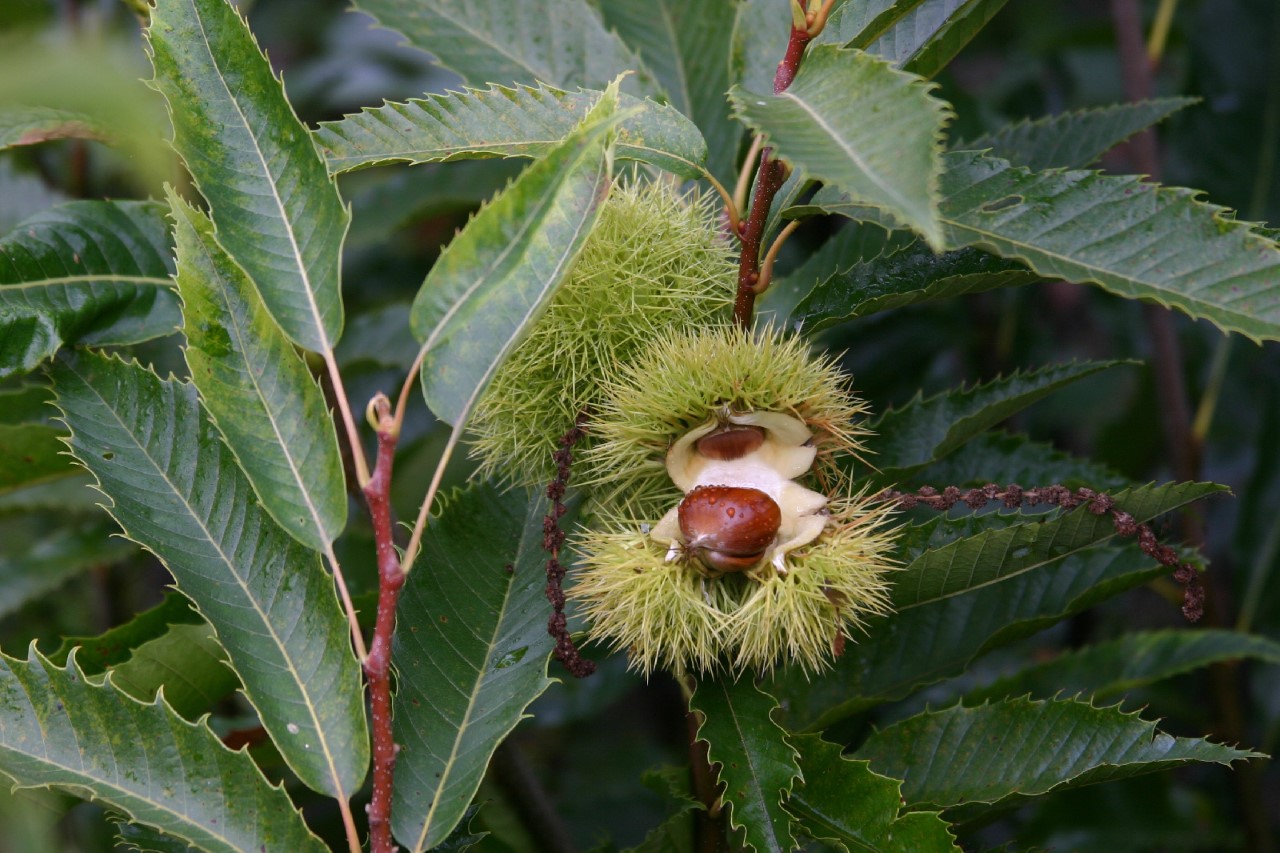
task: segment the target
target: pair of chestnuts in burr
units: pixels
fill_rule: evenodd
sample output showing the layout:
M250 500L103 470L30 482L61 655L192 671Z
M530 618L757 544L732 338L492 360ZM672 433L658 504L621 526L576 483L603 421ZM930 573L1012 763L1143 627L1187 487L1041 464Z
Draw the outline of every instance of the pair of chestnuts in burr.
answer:
M710 575L752 571L769 564L785 575L785 554L817 538L826 525L826 497L793 481L811 468L816 454L809 430L800 419L776 411L739 414L723 411L709 422L689 432L672 446L667 455L667 471L686 496L652 530L653 539L670 544L668 560L693 556Z

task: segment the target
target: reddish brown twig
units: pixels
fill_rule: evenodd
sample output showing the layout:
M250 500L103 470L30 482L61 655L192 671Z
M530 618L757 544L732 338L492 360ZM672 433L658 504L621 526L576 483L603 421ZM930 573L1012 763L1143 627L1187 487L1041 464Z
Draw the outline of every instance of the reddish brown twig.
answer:
M1117 534L1128 537L1136 536L1142 551L1163 565L1174 569L1173 577L1184 589L1183 616L1193 623L1202 617L1204 609L1204 591L1195 568L1188 563L1181 561L1175 548L1159 543L1149 525L1137 522L1131 514L1116 507L1112 496L1083 487L1073 491L1061 485L1025 489L1015 483L1002 487L995 484L988 484L983 487L963 490L951 485L940 491L927 485L912 493L889 489L879 493L878 499L896 501L904 510L922 506L944 512L961 503L972 509L980 509L990 502L999 501L1007 508L1045 504L1067 509L1083 506L1094 515L1110 514Z
M770 208L787 175L786 165L772 158L772 149L766 147L761 149L755 187L749 212L741 228L742 241L734 313L734 321L745 329L751 326L760 275L760 251ZM805 29L793 25L784 59L779 63L774 79L774 92L779 95L791 84L797 73L807 45L813 36Z
M399 747L394 742L392 723L390 675L391 652L398 598L405 581L405 573L394 544L390 498L391 476L398 436L389 401L380 395L373 405L378 424L378 448L375 468L363 490L369 508L375 536L380 585L375 631L364 666L370 694L373 742L373 785L371 802L367 808L372 853L393 853L397 849L391 832L390 817L394 766Z
M564 611L565 597L563 590L564 568L558 558L566 536L558 525L567 510L562 500L565 495L571 473L574 445L586 434L585 425L587 416L585 412L578 416L573 427L559 439L560 448L552 455L556 466L556 475L546 489L546 495L551 503L543 523L543 548L550 554L546 564L547 581L545 593L554 610L548 621L548 632L556 641L554 655L575 677L582 678L595 673L595 663L583 657L570 636Z

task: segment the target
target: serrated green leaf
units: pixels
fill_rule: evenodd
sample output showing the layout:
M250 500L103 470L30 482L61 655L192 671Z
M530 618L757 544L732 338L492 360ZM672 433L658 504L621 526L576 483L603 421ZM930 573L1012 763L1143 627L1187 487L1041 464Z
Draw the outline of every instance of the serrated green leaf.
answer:
M937 483L967 487L979 487L991 482L999 483L1042 484L1060 483L1069 487L1087 486L1097 490L1116 490L1132 485L1124 477L1096 462L1071 456L1043 443L1034 442L1025 436L989 430L978 436L953 453L912 476L909 481L922 485Z
M528 0L515 4L501 0L473 0L462 6L448 0L358 0L354 5L387 27L401 32L413 46L426 50L472 85L543 82L558 87L602 88L624 71L635 71L623 88L635 94L656 94L656 86L643 64L616 34L606 29L596 8L583 0Z
M53 591L74 577L96 566L107 566L122 560L137 551L132 544L109 537L110 530L99 518L81 519L55 527L42 516L25 515L0 521L0 617L9 615L28 603Z
M772 92L778 62L785 56L791 25L791 15L788 4L765 0L740 0L734 26L730 64L730 79L749 92Z
M71 431L70 450L96 476L125 535L155 552L216 631L263 723L292 769L311 788L346 798L360 785L369 759L360 673L330 577L323 571L317 555L287 536L253 500L252 488L201 409L194 385L161 379L143 368L88 352L64 359L52 373L59 406Z
M990 154L1036 171L1053 168L1082 168L1090 165L1112 148L1137 133L1163 120L1173 113L1197 102L1195 98L1169 97L1079 110L1033 120L1026 119L953 146L957 150L991 149Z
M797 672L781 671L767 686L787 706L789 727L817 731L874 706L908 696L914 689L963 672L981 654L1043 630L1072 615L1168 572L1132 546L1125 548L1094 548L1034 572L1024 573L1001 583L868 622L867 636L849 646L830 671L807 679Z
M1001 10L1008 0L924 0L899 21L875 43L868 47L868 51L890 58L905 69L931 79Z
M14 147L37 144L47 141L70 138L99 139L103 137L104 131L91 116L74 111L43 106L7 105L0 112L0 150Z
M776 699L756 687L748 676L735 682L718 679L701 681L690 700L690 710L702 716L697 737L709 745L709 762L719 766L718 781L725 786L722 796L729 809L728 823L731 829L744 835L746 848L761 853L796 849L791 818L781 805L800 778L799 755L787 739L786 732L771 719L778 706Z
M76 469L62 453L64 449L58 429L44 424L28 423L24 424L0 424L0 493L6 493L14 490L76 473ZM0 394L0 406L4 401L6 395Z
M165 703L182 717L193 720L213 709L215 703L231 694L241 685L227 664L225 653L208 624L181 624L171 626L163 636L148 641L135 648L128 660L110 669L113 686L142 702L153 702L158 691L163 688Z
M93 490L92 478L82 471L72 475L23 487L9 492L0 492L0 517L7 514L57 510L64 518L75 514L95 514L99 511L96 500L98 496Z
M848 320L899 307L1001 288L1034 283L1042 279L1018 262L1006 260L974 249L963 249L939 255L918 242L896 252L856 263L844 268L809 270L822 276L791 314L792 322L801 323L806 332L815 332Z
M731 84L730 67L733 27L737 11L735 0L708 0L694 4L669 0L605 0L599 6L605 25L611 28L635 51L653 72L664 89L673 107L691 119L701 131L709 153L707 169L724 182L732 181L742 127L731 118L725 94ZM618 156L623 157L623 139L619 138Z
M183 840L143 825L130 823L125 815L108 815L107 819L116 825L115 850L136 853L188 853L195 850Z
M26 662L0 655L0 769L23 787L50 786L104 802L127 813L133 820L154 826L209 851L281 850L322 852L327 849L309 830L283 790L268 783L246 753L227 750L205 723L188 723L163 704L141 704L108 684L99 686L89 682L70 659L65 670L53 666L32 648Z
M616 117L617 95L611 90L593 109L581 127L544 158L534 163L502 194L480 211L441 254L418 292L411 311L411 326L426 352L421 371L423 391L431 410L445 422L460 428L495 372L548 302L582 248L610 188L611 159L607 133Z
M874 853L928 853L960 851L946 823L936 813L916 812L901 814L900 781L880 775L871 770L868 762L844 758L841 746L823 740L817 735L800 735L792 738L799 753L805 782L796 788L787 804L788 811L796 815L807 834L815 838L836 843L846 850Z
M0 378L33 369L63 346L72 343L131 344L174 332L180 322L177 303L170 278L172 264L163 206L152 202L83 201L61 205L25 220L0 241Z
M296 117L268 63L238 11L225 0L157 0L147 33L156 87L167 100L174 131L173 144L211 208L221 244L249 273L277 322L294 342L321 354L331 349L341 335L343 320L338 259L350 217L306 128Z
M334 174L386 163L417 164L497 157L540 157L549 153L571 133L599 100L602 92L594 90L563 91L546 85L530 86L520 85L444 93L368 109L338 121L320 123L314 137ZM620 108L637 110L617 127L616 157L646 162L686 178L699 178L708 147L697 127L673 108L628 95L619 95Z
M1280 643L1264 637L1217 629L1136 632L1105 642L1066 652L1049 662L1033 666L966 694L966 704L1029 694L1037 698L1086 694L1095 700L1107 698L1214 663L1247 658L1280 664Z
M1101 708L1076 700L1037 701L1017 699L973 708L959 707L917 715L873 734L855 753L856 758L869 760L877 772L904 779L903 794L910 807L950 807L968 803L996 803L1008 797L1041 795L1051 790L1135 776L1200 760L1224 764L1261 755L1198 739L1176 738L1156 730L1155 724L1114 708Z
M842 2L832 11L823 30L814 40L814 44L832 44L837 46L864 49L875 41L910 11L910 6L920 0L861 0L861 2Z
M325 553L346 524L348 502L334 422L322 393L307 366L271 316L250 279L219 242L209 218L170 192L169 199L174 218L178 273L176 279L183 303L186 360L203 402L269 515L289 534L308 547Z
M1017 372L1007 377L994 379L987 383L940 394L926 399L919 394L904 406L887 411L871 425L877 437L869 443L877 468L892 475L900 475L941 459L981 433L1058 389L1092 375L1131 362L1095 361L1053 365L1028 373Z
M1228 216L1225 209L1196 199L1194 191L1145 183L1135 176L1114 176L1085 171L1031 171L980 153L954 152L944 156L941 214L949 249L973 245L1024 262L1043 276L1096 284L1126 298L1149 299L1253 340L1280 340L1280 245ZM884 218L877 210L838 199L839 193L823 188L808 205L792 207L790 215L806 215L817 209L872 221Z
M128 659L133 649L149 641L164 636L172 625L197 625L205 623L185 597L170 591L161 603L136 615L129 620L97 636L71 637L63 638L62 643L48 658L55 666L64 666L71 651L78 648L77 665L87 675L97 675Z
M931 78L1003 7L1008 0L867 0L864 2L846 2L837 7L816 42L859 48L880 56L896 65Z
M899 612L996 583L1047 564L1115 535L1114 521L1110 514L1095 515L1084 505L1050 520L1037 520L1009 527L986 530L939 547L931 547L909 562L893 579L892 604ZM1227 491L1226 487L1208 483L1183 483L1124 490L1113 495L1117 509L1128 512L1140 523L1208 495Z
M554 644L546 631L545 552L541 550L544 503L530 494L512 490L504 493L484 482L453 496L427 529L417 567L408 577L400 602L392 665L400 676L395 701L396 739L402 748L396 763L392 815L396 837L414 852L432 848L444 840L462 818L483 777L493 751L522 718L525 708L551 684L545 669Z
M811 48L792 84L780 95L763 95L735 87L729 95L737 116L758 132L766 135L777 155L812 177L837 187L861 201L883 209L898 222L916 229L934 247L942 246L943 233L937 216L940 138L949 115L945 103L931 96L925 83L866 53L822 45Z
M757 302L757 313L763 320L770 315L775 325L792 325L791 318L796 308L818 283L832 275L833 271L851 268L880 256L892 254L918 242L912 233L905 230L888 231L872 223L846 223L837 233L809 256L794 270L776 279ZM771 208L771 217L784 209L783 191L774 198L778 203Z

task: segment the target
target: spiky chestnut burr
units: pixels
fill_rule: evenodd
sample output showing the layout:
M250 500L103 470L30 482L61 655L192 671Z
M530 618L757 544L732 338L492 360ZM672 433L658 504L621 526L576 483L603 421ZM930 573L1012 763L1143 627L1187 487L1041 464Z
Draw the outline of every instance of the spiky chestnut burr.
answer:
M648 673L659 666L684 671L766 669L790 660L811 671L823 668L865 614L883 611L892 532L885 526L891 510L883 503L853 495L834 463L836 455L860 452L862 404L850 395L832 362L812 357L803 343L769 333L754 337L736 328L717 327L659 337L607 387L592 426L600 441L588 452L598 523L575 543L583 558L571 596L591 623L591 636L630 651L632 665Z
M481 473L518 486L543 485L556 473L551 460L560 436L573 425L579 412L595 410L602 380L654 339L675 329L703 326L726 316L733 299L734 267L730 245L719 234L713 198L679 194L667 184L637 182L615 186L578 260L542 316L495 377L471 421L472 455L480 461Z

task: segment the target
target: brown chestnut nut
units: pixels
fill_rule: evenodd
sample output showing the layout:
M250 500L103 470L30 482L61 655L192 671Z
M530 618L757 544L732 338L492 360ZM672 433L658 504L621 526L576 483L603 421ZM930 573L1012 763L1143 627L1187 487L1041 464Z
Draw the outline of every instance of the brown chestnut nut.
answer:
M762 446L765 440L765 431L761 427L745 425L728 425L699 438L695 443L695 450L703 456L714 460L729 461L735 460L747 455Z
M689 492L678 507L678 521L686 546L710 569L720 572L736 572L751 568L760 562L775 539L781 524L781 511L777 503L766 493L753 488L713 485L698 487Z

